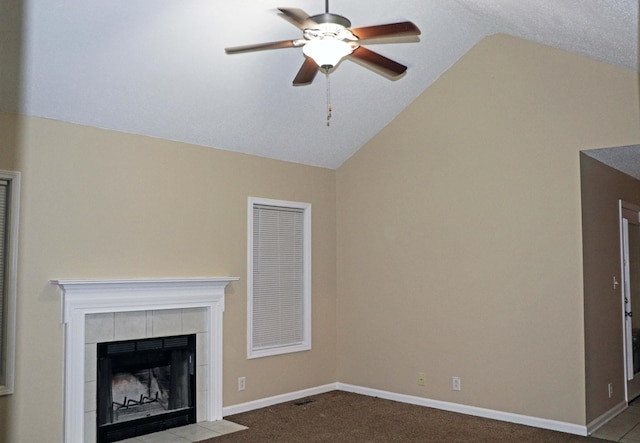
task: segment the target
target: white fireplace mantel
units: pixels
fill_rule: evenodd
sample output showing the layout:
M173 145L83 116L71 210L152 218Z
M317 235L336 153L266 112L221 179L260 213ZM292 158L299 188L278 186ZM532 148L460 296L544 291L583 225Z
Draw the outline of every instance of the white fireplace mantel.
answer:
M84 387L85 319L88 314L192 308L206 308L208 313L209 329L209 346L207 420L213 421L222 419L222 316L224 309L225 288L231 281L237 281L238 277L200 277L194 278L139 279L119 280L52 280L51 282L60 288L62 295L62 321L65 325L65 360L64 443L82 443L84 438Z

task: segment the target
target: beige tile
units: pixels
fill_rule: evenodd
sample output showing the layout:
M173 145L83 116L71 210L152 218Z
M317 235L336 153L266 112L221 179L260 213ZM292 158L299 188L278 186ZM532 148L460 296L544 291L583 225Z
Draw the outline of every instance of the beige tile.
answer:
M85 359L85 370L84 381L95 381L97 378L97 345L94 343L90 344L86 344L84 352L85 352L84 361Z
M196 366L196 402L197 400L196 409L197 413L196 420L198 422L204 421L208 417L209 407L207 400L208 386L208 365Z
M208 331L208 323L207 308L187 308L182 310L182 334L191 334Z
M633 417L635 416L623 413L615 417L591 435L597 438L612 441L619 441L635 427L638 423L638 417Z
M96 343L112 341L114 340L114 313L101 313L99 314L90 314L86 316L85 323L85 343Z
M153 311L153 320L152 333L153 337L158 337L178 335L182 334L182 320L181 309L172 309L170 310L161 310Z
M207 397L208 391L204 390L196 390L196 421L201 422L205 421L208 417L208 408Z
M637 424L633 429L626 434L624 435L624 439L635 442L640 442L640 424ZM636 419L637 421L637 416Z
M214 431L205 427L200 426L197 424L192 424L190 425L184 426L167 430L167 432L188 440L193 442L197 442L215 437L222 435Z
M96 401L97 395L97 381L92 381L84 383L84 412L97 411L97 405Z
M614 418L624 421L633 421L638 422L638 416L640 413L640 409L639 411L636 407L635 409L628 408L625 410L617 416Z
M146 311L146 318L147 316L146 325L146 337L149 338L153 337L153 312L151 311Z
M202 366L196 366L196 390L199 391L208 389L208 373L209 365L204 365Z
M247 427L227 420L218 420L220 421L198 423L199 425L207 428L219 433L223 435L239 431L248 429Z
M207 364L209 360L209 333L198 333L196 336L196 365L201 366Z
M154 433L138 437L139 440L146 443L193 443L192 441L177 436L166 431Z
M84 427L83 431L84 435L84 442L96 442L96 411L91 412L86 412L84 415Z
M619 442L620 440L620 438L618 437L614 437L606 435L598 435L592 434L591 436L596 438L600 440L607 441Z
M597 434L598 433L602 435L607 435L619 438L621 438L635 427L638 423L637 417L634 417L630 415L624 413L615 417L610 421L598 430Z
M121 312L115 313L114 322L114 334L115 340L128 340L144 338L146 335L146 311L136 311L134 312Z

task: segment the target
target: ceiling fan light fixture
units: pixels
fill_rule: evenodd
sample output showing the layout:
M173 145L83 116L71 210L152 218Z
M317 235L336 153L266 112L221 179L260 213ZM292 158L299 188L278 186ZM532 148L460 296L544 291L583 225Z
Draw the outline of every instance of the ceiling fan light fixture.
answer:
M303 48L303 52L306 56L311 58L315 61L317 65L324 69L330 69L338 64L342 58L352 53L355 49L352 44L330 37L326 37L322 39L312 40L306 43Z
M344 57L352 58L392 79L398 78L406 72L407 67L365 47L362 43L366 44L370 40L377 39L420 35L420 30L414 23L406 21L370 26L351 28L351 22L345 17L329 12L329 0L325 0L325 13L311 16L301 9L295 8L278 8L280 15L302 31L302 38L225 48L226 54L232 54L264 50L286 48L303 48L304 60L293 81L294 86L310 85L318 71L324 71L328 78L329 72L338 65Z

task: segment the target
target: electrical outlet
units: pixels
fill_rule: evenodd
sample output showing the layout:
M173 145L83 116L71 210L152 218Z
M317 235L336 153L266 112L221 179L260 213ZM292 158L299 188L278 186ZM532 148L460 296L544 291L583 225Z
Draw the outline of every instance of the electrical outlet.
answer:
M452 390L455 391L461 391L461 378L459 377L454 376L453 378L452 376Z
M417 384L421 386L425 386L425 373L421 372L417 374Z
M243 377L238 377L237 382L238 391L244 391L246 388L246 377L242 376Z
M609 398L611 398L613 394L613 387L611 382L609 383L608 384L608 394Z

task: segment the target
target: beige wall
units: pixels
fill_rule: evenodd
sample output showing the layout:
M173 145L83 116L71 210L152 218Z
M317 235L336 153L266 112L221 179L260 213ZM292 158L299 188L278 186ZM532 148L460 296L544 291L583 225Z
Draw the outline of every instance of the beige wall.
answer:
M18 159L19 131L20 131L19 120L17 116L8 114L2 114L3 118L0 119L0 169L5 170L13 170L17 169Z
M0 427L10 442L54 442L62 440L63 327L60 322L60 297L47 281L58 278L67 279L214 276L239 276L241 280L228 286L224 330L224 406L335 382L335 172L223 151L32 118L25 119L20 138L19 169L23 172L18 309L16 394L0 402L0 410L7 408L8 419ZM312 206L313 266L313 350L299 354L246 360L246 233L248 196L310 202ZM247 376L247 391L236 391L237 376Z
M503 35L496 35L483 40L337 171L338 276L338 379L342 382L428 398L585 425L585 382L579 150L589 148L634 144L640 141L637 73ZM462 377L462 392L451 391L451 376ZM417 372L426 373L426 387L416 384Z
M582 190L584 273L584 287L586 370L586 415L588 424L625 400L625 385L623 359L622 302L620 293L621 287L613 288L611 277L615 276L618 282L622 281L620 264L619 199L640 206L640 181L607 166L594 159L582 154L580 158ZM607 383L613 383L613 395L609 399Z

